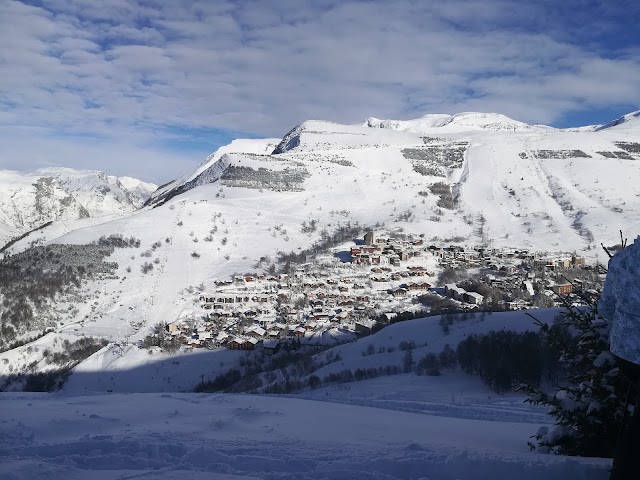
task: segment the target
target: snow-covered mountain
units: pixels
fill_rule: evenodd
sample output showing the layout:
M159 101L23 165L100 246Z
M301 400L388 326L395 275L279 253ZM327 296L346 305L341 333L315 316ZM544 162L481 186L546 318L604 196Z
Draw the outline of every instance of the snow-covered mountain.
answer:
M8 239L21 235L50 221L89 218L132 212L140 207L157 187L152 184L128 177L115 177L96 171L84 171L65 168L45 168L29 174L7 171L0 171L0 242L3 246Z
M222 172L220 165L217 164L218 160L226 154L235 152L259 154L266 154L271 152L280 139L239 139L233 141L229 144L218 149L206 158L193 172L189 172L184 176L159 187L148 199L147 204L154 205L165 202L173 196L197 186L213 182L219 178Z
M197 169L155 191L145 207L110 220L57 222L24 238L8 249L12 254L24 251L31 242L84 245L116 233L141 240L139 249L117 248L108 259L118 265L110 276L89 281L83 289L84 301L62 300L54 335L44 339L51 343L56 335L93 335L115 341L142 339L157 322L174 320L197 305L196 287L211 292L215 281L237 272L253 272L273 264L282 252L300 252L345 225L378 226L387 230L401 229L435 243L500 246L541 251L576 251L593 259L600 250L594 246L617 241L620 228L631 238L638 233L640 182L640 131L634 114L611 128L563 130L522 124L497 114L463 114L451 116L436 115L403 122L370 120L357 126L309 120L291 130L283 139L237 140L213 153ZM48 173L30 177L12 176L11 187L31 203L18 211L35 211L36 198L53 211L22 223L31 226L66 214L78 218L81 205L88 213L113 211L112 205L130 211L142 203L144 194L134 202L111 203L115 191L132 191L138 184L88 173L94 184L81 175ZM132 356L119 361L118 368L128 368L147 359L134 348ZM99 195L83 198L80 186L90 184ZM21 361L27 366L38 359L26 355ZM10 197L2 197L6 209L11 203ZM15 187L21 177L23 189ZM102 191L107 184L111 195Z
M204 184L244 185L259 172L274 176L280 167L305 175L292 202L308 201L307 196L327 195L329 190L341 190L347 204L362 212L351 218L375 222L384 220L384 214L377 218L364 212L377 202L368 196L386 197L383 191L394 192L402 185L402 193L395 196L395 211L413 211L413 220L435 236L472 238L479 218L483 219L483 234L494 240L536 247L580 248L615 234L619 229L634 223L640 171L640 119L635 111L608 125L565 130L519 122L500 114L466 113L455 115L428 115L417 120L401 121L370 119L360 125L346 125L316 120L306 121L289 131L267 156L275 140L236 141L212 154L196 171L159 189L149 202L154 205ZM417 195L437 182L449 184L454 207L443 211L438 205L438 196ZM432 222L435 210L444 222ZM372 187L378 182L385 186L381 189ZM423 207L416 207L417 197ZM240 177L248 175L243 184Z
M532 126L497 113L464 112L455 115L439 114L428 114L418 119L402 121L394 120L382 120L372 117L368 118L363 125L374 128L383 128L416 133L430 133L435 129L446 132L458 132L474 130L503 131L525 131L547 129L551 127L539 126Z

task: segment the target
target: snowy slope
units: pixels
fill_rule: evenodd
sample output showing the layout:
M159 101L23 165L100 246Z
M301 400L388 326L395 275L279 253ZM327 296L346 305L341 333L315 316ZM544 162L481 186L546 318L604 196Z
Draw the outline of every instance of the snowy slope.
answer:
M0 394L6 419L0 425L0 476L4 479L86 479L112 480L127 478L170 479L297 479L406 479L485 480L516 478L522 480L607 479L611 461L530 453L525 441L541 424L524 418L494 421L435 416L425 412L410 412L288 398L238 395L142 394L89 396Z
M523 311L497 312L483 317L479 315L469 320L454 323L449 334L445 335L439 323L440 316L430 317L397 323L387 327L373 335L364 337L355 342L337 346L321 355L325 358L329 355L340 356L341 360L329 364L313 373L320 377L348 368L352 370L383 367L389 365L402 367L404 352L398 347L401 342L413 342L417 345L413 352L414 358L419 359L430 353L440 354L446 345L454 348L469 335L481 335L493 331L509 330L519 332L538 331L539 327L535 325L534 320ZM550 324L559 313L559 309L541 309L529 312L542 322ZM376 352L383 351L372 355L362 355L371 344Z
M158 351L149 354L147 350L137 348L130 345L121 347L111 345L98 352L78 366L63 388L65 392L80 394L91 392L169 392L192 391L201 380L210 381L220 374L237 367L243 352L224 349L187 353L171 356ZM394 324L373 335L335 347L318 356L320 360L329 357L342 358L323 367L312 373L320 377L347 369L351 370L395 366L402 366L404 352L397 347L402 342L414 342L417 346L414 352L414 358L419 359L431 352L439 354L447 344L454 348L468 335L486 333L490 331L509 330L521 332L539 330L532 318L520 311L498 313L453 324L449 335L444 335L439 324L440 316L431 317ZM23 363L38 358L37 351L29 357L26 352L27 347L21 347L15 352L0 353L0 359L7 358L15 365L20 355L24 356ZM544 322L551 322L558 313L557 309L536 310L535 317ZM363 356L369 345L374 345L376 353L382 348L386 352ZM51 341L42 339L37 345L45 345ZM93 334L100 333L92 329Z
M637 130L640 126L640 110L638 110L624 115L613 121L599 127L595 130L615 129L616 131L631 130Z
M134 211L141 206L155 189L155 185L127 177L120 178L96 171L83 171L64 168L47 168L28 174L9 171L0 171L0 242L3 246L10 238L18 236L49 221L77 219L127 213Z
M177 191L185 191L199 185L212 182L211 178L215 176L216 170L214 166L222 156L228 153L242 153L265 154L270 153L279 141L279 139L238 139L225 146L219 148L205 159L197 168L195 171L191 172L180 178L161 186L153 193L149 199L149 204L154 204L166 200L167 194Z
M634 225L639 213L635 199L640 192L640 152L636 144L640 136L640 127L633 128L633 113L622 131L619 126L595 132L588 130L560 130L539 126L530 126L497 114L465 113L451 116L433 115L412 121L382 121L370 119L362 126L310 120L291 130L273 151L274 155L264 155L264 144L253 140L254 151L262 150L262 157L249 157L263 162L262 168L272 169L277 160L302 162L310 174L302 190L292 201L304 204L311 197L330 193L361 211L372 205L380 213L376 221L408 209L415 214L416 229L436 237L467 237L471 242L484 240L530 248L579 249L611 237L620 229ZM153 199L172 197L204 184L220 181L229 164L226 152L251 149L239 141L217 151L200 168L181 179L158 190ZM458 197L458 206L452 212L437 208L437 195L426 199L417 196L435 182L447 182ZM384 203L385 191L394 191L395 208L385 213ZM442 216L443 224L434 224L434 212ZM484 230L480 235L478 221L485 218ZM333 175L341 177L336 185ZM324 206L332 207L327 198ZM380 200L368 198L371 193Z
M171 357L137 350L130 356L105 348L80 366L71 377L63 393L45 395L0 393L7 420L0 423L0 477L9 479L28 478L67 479L168 478L283 478L488 479L517 477L525 480L578 478L606 480L611 460L531 454L526 442L540 427L552 423L542 407L524 404L522 394L497 395L486 388L478 378L450 371L439 377L397 375L306 391L288 398L253 395L166 393L94 394L98 391L128 392L181 390L191 381L229 367L241 353L223 350ZM535 328L524 312L505 312L454 324L449 335L443 336L436 317L398 323L362 340L332 349L341 353L340 368L361 368L399 361L391 354L361 355L366 344L387 347L409 339L420 345L414 352L436 351L447 343L454 345L468 334L503 329L522 331ZM557 312L551 309L537 312L541 321L550 321Z

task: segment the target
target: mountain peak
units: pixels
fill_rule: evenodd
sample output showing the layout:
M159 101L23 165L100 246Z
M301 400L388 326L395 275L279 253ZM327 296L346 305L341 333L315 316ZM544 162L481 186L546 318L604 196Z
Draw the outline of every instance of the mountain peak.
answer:
M381 128L418 133L433 133L434 128L454 132L479 130L502 131L521 131L549 127L534 126L512 119L502 114L497 113L463 112L454 115L442 114L428 114L414 120L381 120L371 116L364 122L362 126L373 128Z
M4 244L9 238L18 236L49 221L62 220L73 220L89 217L102 217L110 215L130 213L141 207L155 189L155 185L127 177L115 177L99 171L56 167L48 167L29 173L0 171L0 241Z

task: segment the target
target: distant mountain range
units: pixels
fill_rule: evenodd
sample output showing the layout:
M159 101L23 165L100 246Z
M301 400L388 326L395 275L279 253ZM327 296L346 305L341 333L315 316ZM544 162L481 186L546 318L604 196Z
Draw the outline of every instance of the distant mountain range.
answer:
M10 239L52 221L77 219L129 213L141 207L158 186L128 177L115 177L96 171L84 171L65 168L47 168L31 173L21 173L10 171L0 171L0 247Z

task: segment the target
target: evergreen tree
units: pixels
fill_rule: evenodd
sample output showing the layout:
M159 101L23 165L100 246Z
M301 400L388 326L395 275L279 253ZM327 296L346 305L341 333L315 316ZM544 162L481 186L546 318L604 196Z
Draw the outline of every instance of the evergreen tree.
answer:
M560 364L565 367L567 374L566 382L561 381L557 392L551 395L528 385L519 387L529 395L528 403L550 406L550 413L555 419L555 425L550 430L542 429L533 437L534 441L528 443L532 448L559 454L604 457L612 457L624 422L628 417L629 399L634 397L631 382L620 370L619 361L609 350L609 336L610 324L598 316L596 296L585 297L588 307L576 307L566 300L565 311L558 318L554 327L538 322L549 343L560 352Z
M414 349L410 348L405 351L405 353L403 357L403 372L406 373L410 373L413 369L414 365L413 354L413 350Z

